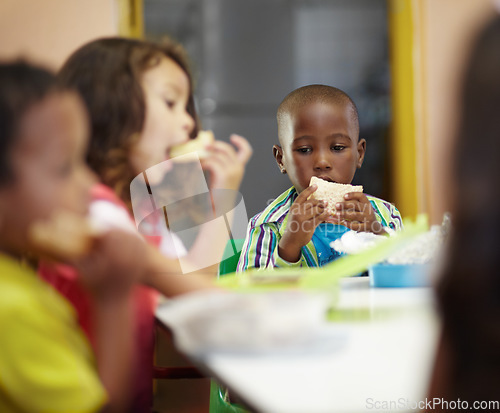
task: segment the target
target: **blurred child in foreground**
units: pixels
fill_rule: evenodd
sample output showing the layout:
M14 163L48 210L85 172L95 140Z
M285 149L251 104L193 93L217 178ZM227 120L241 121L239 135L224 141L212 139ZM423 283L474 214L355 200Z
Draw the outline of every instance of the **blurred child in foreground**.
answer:
M55 88L55 76L44 70L19 62L0 64L0 323L2 330L0 345L0 412L70 412L123 411L128 402L131 369L128 361L133 353L131 292L133 284L142 276L145 268L143 243L138 237L119 231L110 231L89 241L93 245L89 251L67 247L88 235L71 228L53 228L52 237L59 229L73 238L62 241L61 249L53 248L58 242L43 244L29 235L34 225L49 222L64 213L73 217L73 222L83 223L90 202L89 189L96 179L85 164L84 156L88 137L88 122L82 103L76 94ZM36 258L42 253L64 261L68 260L82 272L82 280L94 304L95 361L88 344L76 321L71 306L50 287L39 279L22 257Z
M316 185L309 185L312 176L342 184L351 184L357 169L361 167L365 156L366 140L359 137L358 111L352 99L344 92L334 87L323 85L308 85L295 90L285 97L277 112L279 146L274 144L273 153L281 172L288 175L293 186L275 199L265 210L252 218L248 226L246 238L238 265L238 271L254 268L293 267L316 267L324 265L339 257L339 253L330 247L330 242L348 230L384 233L384 227L400 230L402 223L400 213L393 205L380 199L361 193L352 192L345 196L345 201L336 206L337 216L331 216L327 210L325 202L309 198L317 189Z
M450 242L447 261L442 273L437 291L439 308L442 316L443 325L430 392L430 397L441 397L448 401L459 399L468 402L471 410L475 401L499 401L500 375L500 324L500 253L500 192L498 184L500 173L500 19L496 16L479 35L471 52L465 74L461 100L462 110L454 161L454 174L457 184L453 188L453 223L454 229Z

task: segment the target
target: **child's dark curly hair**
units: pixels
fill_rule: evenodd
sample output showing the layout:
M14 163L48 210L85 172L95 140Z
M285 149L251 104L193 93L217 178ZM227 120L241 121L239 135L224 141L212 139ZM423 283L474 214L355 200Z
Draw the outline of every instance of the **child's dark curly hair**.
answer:
M6 63L0 63L0 185L5 184L15 178L12 173L10 162L10 152L16 138L18 129L22 118L26 111L35 104L43 100L47 95L55 90L55 76L51 73L44 69L33 66L23 61Z

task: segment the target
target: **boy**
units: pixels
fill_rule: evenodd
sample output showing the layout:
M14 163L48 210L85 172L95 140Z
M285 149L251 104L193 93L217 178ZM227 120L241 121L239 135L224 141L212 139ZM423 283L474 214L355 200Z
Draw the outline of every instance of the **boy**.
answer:
M315 176L331 182L350 184L357 169L362 165L366 148L366 141L359 138L359 125L357 108L349 96L339 89L323 85L309 85L295 90L285 97L277 110L279 145L274 145L273 154L281 172L288 175L293 186L277 198L263 211L251 219L247 229L247 234L238 265L237 271L243 271L249 268L296 267L315 267L325 265L341 255L330 247L330 242L349 230L385 233L384 227L400 230L402 223L399 211L389 203L365 194L353 192L345 195L345 201L336 205L336 216L331 216L327 211L325 202L308 198L318 189L316 185L309 186L311 177Z
M71 412L124 411L129 391L130 359L133 354L131 288L144 272L144 243L135 235L112 231L94 239L88 238L90 250L69 255L68 245L73 245L82 234L70 226L60 233L61 228L53 227L44 245L29 234L40 221L46 225L62 211L76 223L83 225L89 202L89 190L95 179L84 162L88 130L87 119L80 100L71 92L56 90L52 74L24 63L0 64L0 323L3 333L0 342L0 412ZM90 348L76 322L74 313L68 303L36 275L22 260L26 253L35 256L42 252L69 261L78 267L95 303L96 367Z

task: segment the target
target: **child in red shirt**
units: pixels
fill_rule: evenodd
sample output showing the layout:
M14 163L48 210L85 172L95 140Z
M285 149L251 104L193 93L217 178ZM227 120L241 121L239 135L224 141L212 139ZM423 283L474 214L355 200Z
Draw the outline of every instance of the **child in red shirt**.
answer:
M59 78L63 85L77 90L83 98L89 112L91 124L91 140L88 155L88 164L97 173L103 185L94 192L94 204L100 221L108 222L112 226L135 228L131 216L130 184L136 176L152 166L169 159L170 147L186 142L197 134L196 114L194 108L191 77L183 50L172 43L161 46L145 41L117 38L96 40L82 47L71 56L60 71ZM149 411L152 391L153 339L153 324L156 295L153 290L143 287L136 290L136 333L139 349L137 384L137 396L133 412ZM231 141L237 149L225 142L217 141L208 148L209 157L202 161L202 168L210 173L211 189L222 188L236 191L241 183L245 165L251 154L250 144L243 138L233 134ZM54 270L44 266L41 270L42 276L53 284L72 301L79 314L82 325L89 331L89 322L92 309L84 292L58 268ZM196 250L219 249L221 257L224 245L215 245L214 238L200 232L192 251L186 251L186 260L195 260L198 254ZM164 293L165 280L160 274L150 284ZM149 180L148 184L153 186L163 178L148 174ZM158 245L162 240L158 237L150 237L149 241ZM184 274L183 281L187 281L191 274ZM103 207L109 212L103 219ZM116 218L124 211L128 212L120 219Z

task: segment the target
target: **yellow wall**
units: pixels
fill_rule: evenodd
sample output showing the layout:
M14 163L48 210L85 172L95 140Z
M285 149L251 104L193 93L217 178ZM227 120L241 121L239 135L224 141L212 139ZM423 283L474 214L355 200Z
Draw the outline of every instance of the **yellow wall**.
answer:
M119 34L123 36L138 38L142 38L144 34L143 0L117 0L118 4L118 19L119 27L118 25Z
M22 56L56 70L61 65L71 52L88 41L97 37L114 35L118 34L118 0L0 0L0 59L5 60Z
M463 70L471 43L479 27L495 13L491 0L413 0L418 5L419 23L416 35L420 37L421 48L419 60L415 62L416 72L420 74L422 87L416 91L422 123L419 133L419 140L427 144L422 147L424 151L420 168L425 168L425 196L423 204L430 215L432 222L437 223L441 221L442 214L450 208L450 195L455 182L450 174L451 158L455 129L458 125L460 89Z
M394 202L404 217L414 217L419 209L417 191L415 132L413 56L414 45L413 36L413 15L411 2L407 0L388 0L388 7L389 36L390 46L392 119L391 126L391 142L390 153L392 176L392 191L394 195Z
M444 212L450 209L450 194L455 183L449 174L454 132L458 119L459 89L463 67L472 38L479 26L494 13L491 0L388 0L389 12L393 111L392 156L395 202L405 216L413 216L418 212L428 212L432 223L440 223Z

